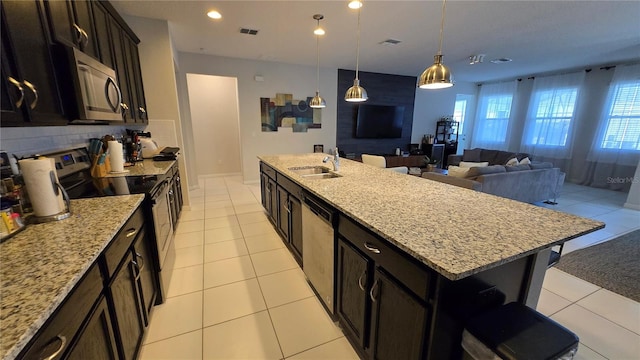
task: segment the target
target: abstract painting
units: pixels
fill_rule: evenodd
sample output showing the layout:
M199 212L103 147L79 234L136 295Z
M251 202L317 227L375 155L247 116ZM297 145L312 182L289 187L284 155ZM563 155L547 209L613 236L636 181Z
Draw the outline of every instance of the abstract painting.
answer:
M309 103L312 97L307 97L306 100L294 100L292 94L285 94L279 93L273 98L260 98L261 116L261 126L263 132L267 132L278 131L278 128L292 128L292 132L306 132L310 128L321 128L321 109L310 108Z

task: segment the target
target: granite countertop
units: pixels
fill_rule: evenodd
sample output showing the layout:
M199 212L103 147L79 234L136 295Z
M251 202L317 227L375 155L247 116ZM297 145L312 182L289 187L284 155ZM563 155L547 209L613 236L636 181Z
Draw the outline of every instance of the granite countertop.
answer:
M332 170L332 163L323 164L322 159L326 154L289 155L259 156L261 160L358 222L387 240L450 280L458 280L468 276L532 254L602 228L604 223L553 210L413 176L401 174L346 159L340 159L339 178L315 179L304 178L287 168L322 164Z
M155 161L151 159L143 159L145 160L136 162L131 166L125 167L125 173L110 173L105 177L109 178L112 177L135 176L141 176L162 175L166 173L177 160Z
M127 195L75 200L71 201L71 218L50 223L29 225L20 233L0 245L0 358L7 360L15 358L70 292L142 202L145 195Z

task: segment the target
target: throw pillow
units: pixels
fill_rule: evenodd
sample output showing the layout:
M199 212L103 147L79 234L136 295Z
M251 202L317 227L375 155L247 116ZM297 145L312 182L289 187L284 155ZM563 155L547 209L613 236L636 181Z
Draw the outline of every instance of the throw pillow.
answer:
M470 168L465 168L458 166L457 166L452 165L448 167L448 176L456 177L461 178L465 178Z
M520 163L518 164L531 164L531 162L529 158L530 157L526 157L524 158L518 162Z
M476 167L470 168L467 174L467 178L473 179L479 176L497 173L505 173L506 171L505 166L499 165L491 165L493 166L481 167Z
M484 167L489 165L489 163L487 162L475 162L465 161L461 161L458 166L461 167L465 168L478 167Z
M515 158L512 158L506 162L505 166L515 166L519 164L517 157L513 157Z

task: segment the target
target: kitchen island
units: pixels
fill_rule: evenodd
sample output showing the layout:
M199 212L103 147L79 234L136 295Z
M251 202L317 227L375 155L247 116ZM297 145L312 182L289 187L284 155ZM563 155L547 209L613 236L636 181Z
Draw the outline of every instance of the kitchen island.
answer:
M0 335L0 359L13 359L20 354L77 286L89 273L96 274L97 283L89 285L95 286L98 293L102 292L102 283L98 268L95 264L127 222L138 210L145 195L119 196L72 200L70 205L72 216L64 220L42 224L29 225L20 233L0 244ZM83 299L90 302L88 306L92 307L93 299Z
M516 301L536 307L551 247L602 228L604 223L532 205L420 178L392 172L341 158L338 177L324 178L302 176L292 169L311 166L333 166L322 162L325 153L296 155L260 156L262 163L274 170L277 179L284 178L293 181L307 193L324 201L338 211L335 264L336 314L349 339L363 357L388 358L455 358L460 356L460 338L464 322L473 315L504 302Z

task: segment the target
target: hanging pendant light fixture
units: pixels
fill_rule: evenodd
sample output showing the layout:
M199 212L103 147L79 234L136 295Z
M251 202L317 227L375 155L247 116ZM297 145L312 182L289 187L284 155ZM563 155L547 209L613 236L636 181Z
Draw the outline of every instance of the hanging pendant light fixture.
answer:
M434 56L434 63L422 73L419 80L418 87L424 89L441 89L450 87L454 85L453 81L453 77L450 71L442 62L442 56L443 32L445 16L446 0L443 0L442 9L442 14L440 31L439 42L439 49L437 55Z
M358 79L359 71L359 55L360 33L360 16L362 4L363 3L359 2L361 6L357 7L358 15L357 38L357 44L356 67L356 73L353 86L348 89L345 95L345 100L349 102L363 102L367 100L368 96L366 90L360 86L359 77Z
M317 14L313 16L313 19L317 20L317 28L313 31L316 36L317 58L317 83L316 94L311 100L309 104L310 108L322 108L326 107L326 103L324 99L320 96L319 91L319 37L325 33L323 29L320 26L320 21L324 18L322 14Z

